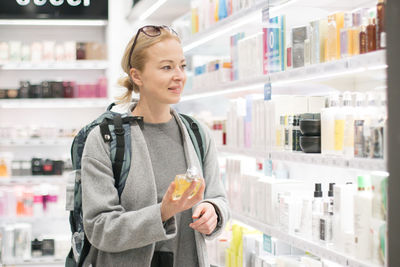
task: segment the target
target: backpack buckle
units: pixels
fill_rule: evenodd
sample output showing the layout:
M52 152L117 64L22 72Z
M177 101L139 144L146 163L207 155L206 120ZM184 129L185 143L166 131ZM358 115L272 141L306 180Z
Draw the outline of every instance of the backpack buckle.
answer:
M123 127L119 128L115 128L114 131L116 135L124 135L125 133L125 131Z

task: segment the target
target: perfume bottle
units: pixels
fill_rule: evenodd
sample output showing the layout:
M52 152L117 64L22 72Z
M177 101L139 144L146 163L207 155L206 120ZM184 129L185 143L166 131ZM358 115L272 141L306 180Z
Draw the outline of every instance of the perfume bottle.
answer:
M336 59L337 43L337 32L335 16L333 15L329 15L328 18L327 34L328 38L327 37L326 54L326 60L329 61L334 60Z
M376 32L376 27L375 18L369 19L369 24L366 29L367 35L367 51L370 52L375 51L377 47L377 42L376 37L377 39Z
M384 49L386 46L386 33L384 28L385 12L385 1L383 0L378 0L377 9L377 48L380 49Z
M361 27L361 29L359 37L359 53L362 54L367 53L367 36L366 27L364 23L363 24Z
M196 167L192 167L186 170L188 171L184 174L180 174L176 175L175 180L175 186L176 184L175 190L173 193L173 199L175 200L180 199L184 192L190 187L191 183L191 182L196 181L196 186L192 193L191 193L190 197L192 197L197 193L199 189L201 184L200 181L200 176Z

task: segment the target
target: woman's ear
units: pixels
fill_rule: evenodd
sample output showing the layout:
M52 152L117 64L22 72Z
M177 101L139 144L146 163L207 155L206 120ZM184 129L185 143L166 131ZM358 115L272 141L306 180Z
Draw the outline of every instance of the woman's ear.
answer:
M130 71L130 76L132 80L136 85L140 87L141 86L143 85L141 77L141 72L137 69L135 68L131 68Z

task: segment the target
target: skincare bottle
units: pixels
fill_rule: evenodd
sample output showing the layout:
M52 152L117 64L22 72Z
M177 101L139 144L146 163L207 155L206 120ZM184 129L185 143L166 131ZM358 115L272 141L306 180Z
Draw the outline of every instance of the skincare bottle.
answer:
M385 1L383 0L378 0L377 9L377 47L378 49L382 49L386 48L386 34L384 26L385 14Z
M344 58L352 55L352 49L353 51L352 44L352 14L350 13L345 13L344 16L344 26L345 27L340 30L340 54L341 58Z
M371 184L369 176L358 176L358 190L354 197L354 232L355 236L354 240L355 246L355 255L358 259L363 260L370 260L372 251L372 240L371 236L370 231L372 212L372 203Z
M321 184L316 182L315 186L314 197L312 204L312 237L314 241L316 241L320 240L320 219L323 214L323 193L321 189Z
M350 92L345 92L343 96L343 111L345 115L344 135L343 136L343 155L347 158L353 158L354 154L354 117L355 112L354 111L355 109L352 104L352 96Z
M359 38L359 53L362 54L367 53L368 49L367 48L367 37L366 24L366 20L367 19L363 18L363 24L362 22Z
M300 120L299 116L294 116L293 122L292 139L292 151L301 151L300 142L300 136L302 135L300 130L299 121Z
M175 200L180 199L183 194L190 186L193 181L197 183L195 188L189 197L193 197L198 191L200 187L201 183L200 184L200 179L198 171L196 167L192 167L188 169L187 170L186 174L180 174L176 175L175 180L175 186L176 186L175 190L173 194L173 199Z
M369 20L369 24L366 29L367 33L367 51L369 52L376 51L377 47L376 32L376 27L375 18L370 18Z
M326 60L329 61L334 60L336 59L337 43L337 38L336 23L335 16L333 15L329 15L328 18L327 36L326 55L327 55Z
M345 122L346 116L345 107L338 108L334 116L334 154L337 155L342 155L343 151L344 139L344 132Z
M339 98L337 94L329 96L329 103L327 107L321 110L321 152L326 155L334 153L335 127L335 114L339 108Z
M328 194L327 202L329 203L329 208L328 212L331 212L333 215L334 207L334 187L335 183L329 183L329 187Z
M321 216L320 221L320 227L319 225L320 231L320 241L324 242L325 243L331 243L332 241L332 221L333 213L334 212L330 211L330 205L327 201L323 203L323 216Z

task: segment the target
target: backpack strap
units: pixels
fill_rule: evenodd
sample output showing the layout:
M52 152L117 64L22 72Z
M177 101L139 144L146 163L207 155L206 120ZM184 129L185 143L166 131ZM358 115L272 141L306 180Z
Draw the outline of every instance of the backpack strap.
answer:
M122 124L123 124L121 115L120 114L116 114L113 119L114 123L114 132L116 136L116 148L115 161L113 165L113 170L115 182L115 187L118 188L120 179L123 162L124 158L125 142L125 131Z
M183 122L187 129L192 142L196 151L196 153L199 159L202 168L205 158L205 140L204 133L199 124L195 119L190 116L183 114L179 113L180 116Z

